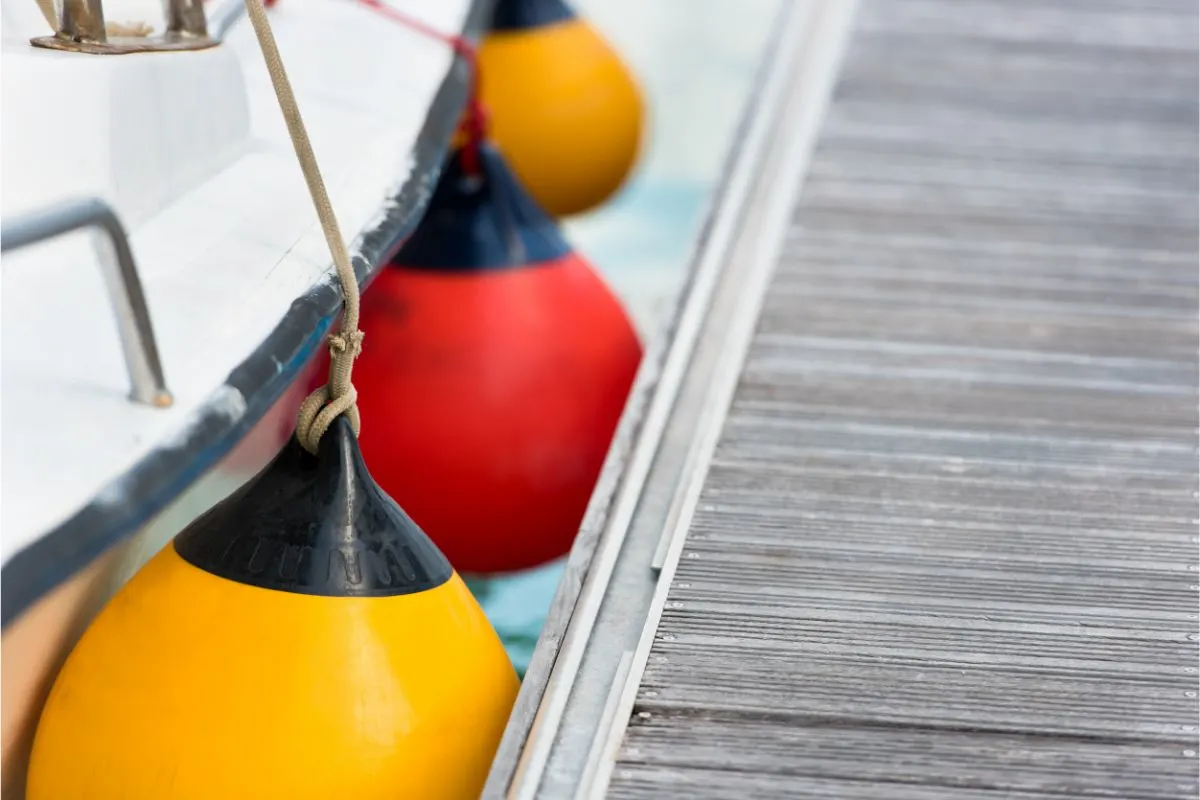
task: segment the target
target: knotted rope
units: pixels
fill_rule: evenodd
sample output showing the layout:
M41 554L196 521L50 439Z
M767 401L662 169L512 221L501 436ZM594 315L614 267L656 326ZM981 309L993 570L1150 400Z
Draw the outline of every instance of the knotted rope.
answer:
M298 159L333 259L344 300L344 309L339 331L329 337L330 375L328 383L315 391L301 404L298 415L296 436L300 444L311 453L316 453L321 437L337 417L344 414L356 435L360 429L360 419L356 403L357 393L351 381L352 365L362 349L363 334L358 328L360 299L357 279L275 40L263 0L244 0L248 15L254 30Z

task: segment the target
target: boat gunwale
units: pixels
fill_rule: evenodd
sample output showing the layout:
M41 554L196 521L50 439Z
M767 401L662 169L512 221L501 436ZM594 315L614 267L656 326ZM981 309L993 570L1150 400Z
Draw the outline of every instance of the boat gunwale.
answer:
M314 358L341 311L343 299L330 264L323 278L294 300L270 334L208 396L172 439L158 444L129 469L108 481L88 502L69 517L8 558L0 570L0 628L6 629L32 606L113 547L130 538L226 457L283 396ZM470 65L461 53L455 52L412 146L412 169L397 193L382 204L377 224L363 231L351 246L351 259L358 282L365 289L415 228L428 202L468 98ZM495 0L471 0L460 34L475 40L485 32ZM245 410L234 420L225 409L231 391L245 400Z

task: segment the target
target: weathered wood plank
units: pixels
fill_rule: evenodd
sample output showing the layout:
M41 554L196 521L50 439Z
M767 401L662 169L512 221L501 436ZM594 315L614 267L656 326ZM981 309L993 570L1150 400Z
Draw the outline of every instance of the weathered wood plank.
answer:
M669 770L637 764L622 764L608 797L618 800L673 797L712 800L741 800L778 797L793 800L1000 800L1063 800L1088 796L1075 791L1058 792L1022 791L1005 787L980 789L934 784L917 784L867 778L833 779L818 777L799 779L794 775L686 767ZM1196 794L1186 792L1186 783L1181 783L1176 797L1192 799ZM1158 800L1154 797L1143 794L1126 796L1122 800Z
M1064 740L1017 734L976 733L968 737L955 730L903 729L883 727L853 731L834 726L800 725L793 720L773 715L731 717L717 712L694 712L671 710L631 723L638 733L639 749L627 751L629 766L669 762L674 768L752 773L809 780L871 781L883 784L938 784L963 790L1004 790L1127 800L1146 796L1146 786L1161 786L1170 795L1197 791L1196 782L1170 777L1186 757L1175 744L1097 740ZM677 729L686 725L689 737L678 737ZM738 736L729 736L729 725L736 725Z
M985 798L1193 798L1197 796L1197 631L1198 281L1197 8L1184 0L867 0L694 517L609 787L609 797L980 799Z

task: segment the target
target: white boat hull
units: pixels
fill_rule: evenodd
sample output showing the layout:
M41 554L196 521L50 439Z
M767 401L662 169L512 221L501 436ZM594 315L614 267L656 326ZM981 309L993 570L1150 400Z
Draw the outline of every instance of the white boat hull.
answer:
M0 509L3 635L3 796L19 796L28 749L42 701L65 654L102 603L178 531L261 469L290 437L297 407L307 391L314 359L340 308L329 255L252 32L245 21L234 25L221 45L205 51L106 57L32 49L28 38L48 33L30 0L0 0L3 16L2 216L29 215L63 200L94 197L115 210L128 234L173 403L168 409L133 402L99 255L85 235L74 234L5 254L0 316L0 413L4 502ZM446 44L389 22L353 0L284 0L271 12L272 24L360 279L367 282L418 221L466 99L466 71ZM490 8L490 0L391 0L396 7L447 33L479 32Z

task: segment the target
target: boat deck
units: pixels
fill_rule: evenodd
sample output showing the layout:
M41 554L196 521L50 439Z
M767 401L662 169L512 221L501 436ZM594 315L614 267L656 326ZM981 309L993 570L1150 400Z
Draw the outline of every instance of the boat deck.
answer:
M1198 144L1197 7L1186 0L867 0L794 4L764 93L777 92L745 134L764 142L743 189L725 186L669 351L645 378L577 546L489 784L488 796L909 799L1197 797L1197 460ZM828 106L813 99L832 85Z

